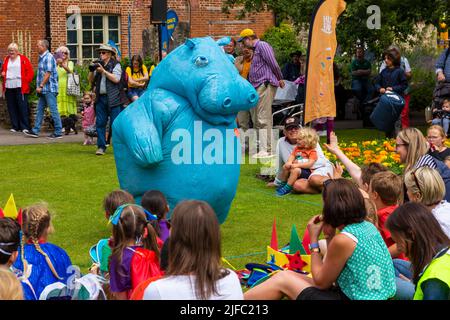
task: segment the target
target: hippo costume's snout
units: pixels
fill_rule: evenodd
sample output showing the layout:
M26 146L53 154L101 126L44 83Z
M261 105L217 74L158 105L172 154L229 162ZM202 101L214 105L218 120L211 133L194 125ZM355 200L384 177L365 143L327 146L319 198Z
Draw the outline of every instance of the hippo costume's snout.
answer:
M228 108L232 106L232 102L231 98L227 97L228 98L225 98L222 105L224 108Z
M251 104L255 103L258 100L258 96L256 94L252 93L248 96L248 102Z

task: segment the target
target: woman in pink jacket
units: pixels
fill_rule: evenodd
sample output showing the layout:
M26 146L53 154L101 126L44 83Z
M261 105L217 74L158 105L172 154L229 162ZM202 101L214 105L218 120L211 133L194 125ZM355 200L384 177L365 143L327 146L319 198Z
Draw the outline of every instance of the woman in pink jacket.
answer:
M28 58L23 55L19 54L17 44L11 43L8 47L8 55L4 61L1 72L1 76L3 79L3 91L6 97L8 110L11 122L11 132L28 132L30 129L28 105L28 96L30 92L30 84L32 81L34 76L34 72L31 64Z

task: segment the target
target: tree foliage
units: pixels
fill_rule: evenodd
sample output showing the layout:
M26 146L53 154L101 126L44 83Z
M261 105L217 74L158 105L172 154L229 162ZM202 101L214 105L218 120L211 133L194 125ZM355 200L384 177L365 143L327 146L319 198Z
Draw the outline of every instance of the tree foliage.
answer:
M445 16L446 23L450 26L450 0L348 0L346 9L339 19L337 30L337 39L343 51L351 52L358 40L367 45L375 54L379 54L390 44L398 42L407 42L412 45L421 41L420 30L416 28L418 23L432 24L438 26L441 19ZM239 7L238 17L242 18L248 14L265 10L273 11L279 20L288 19L297 27L307 28L310 22L311 17L318 0L223 0L223 11L229 13L232 8ZM381 17L381 29L368 29L367 20L372 13L366 10L371 4L380 7Z
M305 55L305 50L297 40L296 35L291 25L282 23L279 27L272 27L267 30L261 38L271 44L275 52L276 59L280 65L282 65L290 60L290 54L295 51L300 51Z

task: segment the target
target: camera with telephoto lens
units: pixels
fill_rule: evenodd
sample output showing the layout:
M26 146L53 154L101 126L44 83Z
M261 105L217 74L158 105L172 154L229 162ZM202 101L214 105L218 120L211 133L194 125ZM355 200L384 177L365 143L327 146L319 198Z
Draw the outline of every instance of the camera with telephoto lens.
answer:
M93 72L101 65L103 67L105 67L105 65L103 61L101 60L95 60L89 65L89 69L92 73Z

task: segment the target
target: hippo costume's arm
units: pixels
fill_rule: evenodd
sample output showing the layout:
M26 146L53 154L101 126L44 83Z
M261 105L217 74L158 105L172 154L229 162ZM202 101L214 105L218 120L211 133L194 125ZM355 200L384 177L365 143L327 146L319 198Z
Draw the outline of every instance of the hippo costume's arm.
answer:
M152 104L150 95L145 95L129 106L124 110L114 122L113 126L114 138L122 143L126 145L134 159L140 166L147 166L153 163L159 162L163 159L161 141L161 134L154 125L155 120L153 115Z
M155 89L153 92L146 94L125 109L114 122L113 127L115 140L119 143L124 144L135 161L139 166L144 167L157 163L163 160L162 138L165 126L169 123L173 115L184 99L177 97L181 101L174 101L174 94L162 89Z

